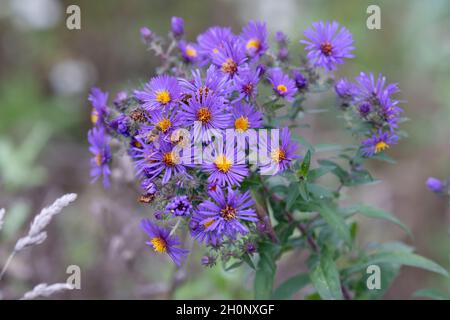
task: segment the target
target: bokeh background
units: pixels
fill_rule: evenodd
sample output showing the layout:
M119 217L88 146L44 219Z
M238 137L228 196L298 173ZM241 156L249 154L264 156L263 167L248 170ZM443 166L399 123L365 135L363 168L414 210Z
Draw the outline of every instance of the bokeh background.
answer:
M0 0L0 207L7 208L6 224L0 235L0 266L4 262L18 237L24 234L32 216L63 193L74 192L79 193L79 199L52 222L46 243L17 255L0 285L2 298L18 297L38 283L65 282L67 265L80 265L82 273L82 289L60 294L55 298L134 298L143 299L166 298L251 298L251 271L244 268L225 273L220 266L205 270L198 263L203 249L195 247L186 269L177 272L169 261L154 256L144 245L144 236L138 227L139 219L150 214L138 204L131 171L117 170L113 173L115 182L109 191L89 183L89 156L86 139L89 122L88 90L93 84L114 94L119 90L132 88L152 75L158 62L145 48L139 37L139 27L146 26L162 36L169 30L171 15L184 17L188 39L195 40L195 35L212 25L230 25L236 33L250 19L266 20L272 37L275 31L282 30L289 34L294 60L302 49L298 43L304 30L311 22L319 20L336 20L350 28L355 40L357 57L339 69L339 74L353 78L361 71L383 72L391 82L399 82L406 116L411 120L403 125L410 137L388 152L398 161L395 165L375 162L369 164L382 183L346 191L349 197L368 202L392 212L412 229L415 239L408 238L399 228L377 221L361 220L359 242L401 240L416 247L418 252L448 268L450 248L448 230L450 222L446 199L439 198L426 190L425 181L428 176L446 177L450 171L450 0L396 1L199 0L195 1L139 0L118 1ZM429 272L403 267L402 272L387 293L386 299L408 299L416 289L434 286L450 294L449 283ZM304 119L313 125L301 132L312 143L341 143L349 138L332 114ZM278 283L305 268L303 255L292 254L285 257L279 265ZM70 3L81 6L82 30L69 31L65 24L65 9ZM377 3L381 8L382 30L367 30L366 23L368 5ZM306 105L326 107L332 100L317 101L313 96ZM119 160L125 169L127 159Z

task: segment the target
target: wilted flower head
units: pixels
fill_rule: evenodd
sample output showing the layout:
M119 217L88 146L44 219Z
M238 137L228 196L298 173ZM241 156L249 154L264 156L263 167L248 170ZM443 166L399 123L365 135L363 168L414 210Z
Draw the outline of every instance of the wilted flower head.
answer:
M330 71L336 69L336 65L344 63L344 58L352 58L355 56L351 53L354 49L352 35L344 26L339 31L339 24L336 22L321 22L314 22L311 27L304 32L305 37L309 40L303 40L299 42L306 45L305 49L308 51L307 57L312 65L324 68Z
M110 127L114 130L119 134L124 136L128 136L129 135L129 131L130 119L127 115L123 114L121 114L117 116L110 122Z

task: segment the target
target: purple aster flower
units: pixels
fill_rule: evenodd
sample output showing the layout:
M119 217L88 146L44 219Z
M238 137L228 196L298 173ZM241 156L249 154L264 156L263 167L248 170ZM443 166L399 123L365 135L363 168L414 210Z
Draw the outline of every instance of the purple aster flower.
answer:
M225 105L224 104L223 99L212 94L205 95L205 92L200 101L196 99L191 99L188 105L183 105L184 117L187 125L194 125L193 134L193 138L196 140L202 137L202 141L207 142L211 141L212 136L209 130L214 129L227 129L231 120L231 115L224 112Z
M171 20L171 29L172 33L175 37L179 37L183 36L184 32L184 21L182 18L174 16Z
M213 55L212 59L212 63L217 66L222 73L232 79L244 66L247 59L240 39L236 38L236 39L224 43L224 48Z
M186 171L186 166L182 163L186 163L184 156L178 154L174 152L173 147L170 143L160 140L158 148L153 144L146 144L142 142L141 143L142 148L133 148L134 152L133 156L136 169L138 174L142 174L151 180L153 180L161 174L163 174L162 179L162 184L166 184L173 175L183 174L189 177Z
M146 84L143 91L136 90L134 93L136 98L142 102L145 109L149 111L159 110L165 107L170 107L176 104L180 96L180 89L178 81L175 77L164 75L153 77L147 84Z
M304 75L298 70L294 69L292 72L294 79L296 87L300 90L306 89L308 85L308 81Z
M376 80L373 74L360 73L360 74L356 79L357 84L356 85L355 101L360 103L363 102L368 102L377 109L375 110L382 119L393 128L397 127L398 117L403 111L399 106L398 108L399 101L391 98L392 95L400 91L397 84L386 84L386 78L380 74Z
M167 214L171 214L174 216L186 216L190 215L193 208L193 207L189 200L187 196L183 195L179 196L176 196L167 204L165 209Z
M208 245L218 246L221 242L221 237L218 236L218 234L210 229L211 223L212 225L212 220L203 223L203 221L209 217L204 215L203 215L195 211L189 224L189 227L192 237L201 243L204 243Z
M372 108L371 104L367 102L363 102L358 106L358 110L361 116L364 117L365 117L371 112Z
M186 62L196 62L199 60L200 56L199 54L197 45L193 43L189 43L184 40L180 40L182 41L179 41L178 46L181 52L181 54L183 58Z
M261 22L250 21L243 29L242 32L241 37L245 46L246 53L251 57L260 57L265 53L268 48L267 39L267 29L265 23Z
M213 156L208 159L203 159L204 162L202 167L203 171L209 174L208 181L209 184L216 184L223 187L226 183L229 186L240 185L240 184L248 174L247 166L245 163L245 154L232 150L232 154L226 150L226 146L221 146L212 150Z
M93 87L91 90L88 99L91 103L93 108L91 114L91 120L92 124L96 125L103 124L105 119L104 118L108 115L109 111L107 104L108 98L108 93L102 91L98 88Z
M128 116L124 114L121 114L116 117L110 122L110 126L113 130L119 134L124 136L128 136L129 134L130 124L131 120Z
M285 47L287 45L288 41L287 35L285 33L281 31L277 31L275 34L275 39L278 45L282 47Z
M252 207L254 204L248 191L242 194L230 188L229 187L226 195L220 188L217 188L216 192L210 192L209 194L213 201L207 200L201 203L198 207L198 213L206 218L199 222L204 225L209 224L208 229L211 232L215 232L219 237L226 236L232 239L235 239L237 234L244 235L248 233L248 229L244 222L254 222L258 221L255 211Z
M432 177L429 177L426 182L426 186L432 191L436 193L440 193L443 191L444 187L444 183L440 180L436 178Z
M268 79L270 82L276 95L286 99L286 100L291 101L297 91L296 83L291 79L285 74L284 74L280 68L271 68L268 73Z
M207 60L212 59L212 57L216 55L219 51L223 51L225 47L225 43L231 42L235 37L230 28L218 27L211 27L205 32L201 34L197 37L197 40L201 54L207 58Z
M110 148L108 143L108 139L105 133L105 129L102 127L95 127L88 131L88 140L90 145L89 150L93 154L93 158L91 158L91 169L90 174L92 178L92 182L94 182L101 176L103 176L103 183L104 187L109 187L109 177L110 173L109 162L111 161L111 157Z
M304 33L305 37L309 40L303 40L299 42L306 45L305 49L308 51L307 57L311 64L315 66L324 68L330 71L336 69L336 64L344 64L344 58L352 58L355 56L351 53L354 49L352 36L347 28L343 27L339 30L339 24L336 22L323 22L321 21L313 23L311 28L307 29Z
M226 96L230 90L228 84L228 79L220 72L214 66L210 66L207 70L204 79L199 69L192 70L192 80L189 81L184 79L180 79L180 84L191 96L195 96L196 99L200 101L200 98L209 94L214 94L218 96Z
M257 88L260 78L257 71L249 68L244 68L234 79L234 88L239 94L237 100L245 99L250 100L254 99L257 94Z
M396 144L398 140L398 136L394 132L390 131L384 131L384 132L380 129L377 134L375 134L371 137L367 139L362 142L362 155L366 157L372 157L373 155L388 149L391 145Z
M142 27L140 30L140 34L142 41L146 44L147 44L151 41L153 37L153 33L150 29L146 27Z
M154 111L149 113L147 117L151 125L148 129L152 129L155 128L166 136L169 136L175 129L179 128L184 125L184 121L182 116L179 111L179 107L174 107L172 108L167 108L161 111Z
M298 153L299 145L291 139L289 128L285 127L280 130L279 144L278 147L273 147L269 141L260 140L260 145L263 150L268 150L270 157L268 163L261 163L261 167L262 173L266 174L270 174L274 175L282 172L289 168L293 160L299 158Z
M246 132L249 128L261 128L263 123L263 115L258 111L251 105L247 103L242 103L238 102L233 105L232 114L234 128L238 133L242 133Z
M353 99L357 93L357 89L355 85L347 80L346 78L340 78L336 83L334 87L336 94L342 99L347 100L349 101Z
M177 266L181 266L182 262L190 251L176 247L181 244L178 238L170 235L170 230L160 227L153 223L148 219L143 219L141 222L141 227L147 234L151 239L145 243L154 249L154 251L158 253L164 253L168 255L173 261Z

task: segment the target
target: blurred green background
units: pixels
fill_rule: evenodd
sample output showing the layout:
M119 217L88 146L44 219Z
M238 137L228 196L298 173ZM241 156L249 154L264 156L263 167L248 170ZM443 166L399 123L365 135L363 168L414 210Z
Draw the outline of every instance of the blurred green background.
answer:
M446 177L450 172L450 0L394 1L200 0L196 1L140 0L117 1L0 0L0 207L7 208L6 226L0 235L0 265L2 265L18 237L24 233L30 219L38 210L66 192L77 192L80 198L52 223L46 243L16 257L0 287L2 297L15 297L41 282L64 282L67 265L78 264L82 271L82 290L58 295L65 298L251 298L251 271L244 268L226 273L219 267L204 271L199 262L202 250L197 248L184 271L178 273L167 260L159 259L144 247L138 224L141 217L150 215L137 204L130 177L118 171L112 174L117 179L110 191L105 191L98 185L89 185L89 156L86 139L89 122L88 90L93 84L109 91L111 99L118 90L132 88L152 75L158 63L139 40L139 27L146 26L162 36L169 32L171 15L184 17L188 38L194 41L196 35L212 25L230 25L237 34L249 19L266 20L272 38L276 30L284 30L291 39L291 55L295 60L302 49L298 42L311 22L319 20L336 20L351 29L356 43L356 58L340 68L339 75L353 78L361 71L382 72L390 81L399 83L406 116L412 120L402 126L411 136L390 151L398 164L373 163L374 176L384 181L380 184L348 191L349 197L368 202L394 213L412 229L415 237L410 239L396 227L381 222L361 220L360 242L401 240L416 247L419 253L449 268L449 213L446 202L427 191L424 182L428 176ZM387 299L409 298L416 289L433 286L449 292L449 283L425 271L403 268L400 276L387 292ZM349 137L335 121L315 117L308 120L313 127L302 132L311 143L339 143ZM294 254L284 258L279 267L277 283L304 269L304 256ZM65 26L65 9L71 3L80 5L82 29L70 31ZM382 30L367 30L367 6L377 3L381 9ZM312 97L307 103L318 106L321 102Z

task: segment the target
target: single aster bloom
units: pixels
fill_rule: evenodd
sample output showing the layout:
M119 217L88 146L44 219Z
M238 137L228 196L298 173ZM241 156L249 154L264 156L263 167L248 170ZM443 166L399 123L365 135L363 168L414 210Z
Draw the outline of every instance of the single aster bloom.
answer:
M147 117L150 123L150 127L147 129L152 129L156 128L160 132L167 136L169 136L174 130L183 126L184 122L183 118L179 111L179 107L174 107L172 108L166 108L163 110L150 112Z
M249 100L255 99L258 91L257 88L260 78L256 70L253 70L249 68L244 68L234 79L234 88L239 94L236 100L244 99Z
M299 158L298 154L299 145L291 139L289 128L285 127L280 130L279 145L273 148L272 143L265 141L260 141L260 145L262 146L263 150L268 150L269 156L268 163L261 163L263 172L268 172L272 174L277 174L282 172L289 168L293 160Z
M295 83L288 75L284 74L280 68L273 68L268 71L268 79L271 84L275 94L289 101L291 101L297 91L297 88Z
M428 189L436 193L440 193L443 191L444 187L444 183L440 180L436 178L432 177L429 177L426 182L426 187L427 185Z
M210 66L207 70L204 79L199 69L192 70L192 80L180 79L180 85L185 89L186 93L200 101L201 96L207 96L210 94L214 94L223 97L227 95L230 92L228 78L226 77L213 66Z
M390 131L384 131L384 133L381 129L371 137L367 139L362 142L362 155L365 157L370 157L383 151L387 149L392 145L397 143L398 137L394 132Z
M180 155L174 151L172 145L160 139L158 148L153 144L146 144L142 142L141 143L142 148L134 148L133 152L134 164L138 174L143 175L152 181L158 176L162 175L162 184L166 184L174 175L183 175L188 176L186 169L184 156Z
M189 224L189 227L192 237L201 243L204 243L208 245L218 246L221 242L221 239L215 231L211 231L209 227L210 227L213 222L210 218L208 222L203 223L201 222L209 217L202 215L195 211Z
M241 37L245 46L246 53L251 57L260 57L265 53L268 48L267 39L267 29L265 23L261 22L250 21L243 29L242 32Z
M173 16L171 20L171 28L172 34L176 37L181 37L184 33L184 20L180 17Z
M107 105L108 97L108 93L102 91L98 88L93 87L91 90L88 99L92 103L91 120L92 124L95 125L103 124L105 119L109 112L109 109Z
M180 89L178 81L175 77L164 75L153 77L145 86L144 90L140 91L136 90L134 93L136 98L143 103L143 108L149 111L160 110L166 107L170 107L175 105L180 97Z
M209 184L216 184L219 186L229 185L228 186L240 185L240 184L248 174L247 166L245 163L245 158L243 154L233 150L234 154L227 153L226 146L220 147L220 149L214 148L214 156L210 159L203 159L204 163L202 167L203 171L209 174L208 181Z
M231 120L230 114L224 112L225 105L224 104L223 99L212 94L205 95L205 92L200 100L193 98L191 99L188 105L182 105L185 120L187 125L194 125L193 133L193 137L195 140L202 138L203 143L211 141L212 136L209 130L214 129L227 129Z
M255 211L252 207L254 204L249 191L242 194L235 190L228 188L226 195L220 187L214 192L210 192L209 194L213 201L207 200L201 203L198 207L198 213L205 218L199 222L203 225L207 224L209 232L214 232L220 237L226 236L234 240L238 234L244 235L248 233L248 228L245 224L249 222L257 222L258 220Z
M305 48L308 52L307 57L311 64L317 67L325 68L329 71L334 70L338 64L343 64L345 58L354 58L354 55L350 53L354 50L352 36L348 29L344 27L339 28L339 24L334 21L325 23L321 21L319 22L314 22L311 27L304 32L305 37L309 40L303 40L299 43L306 44Z
M160 227L153 223L148 219L143 219L141 222L142 229L146 232L150 239L150 240L145 243L150 246L155 252L160 253L164 253L168 255L173 261L177 266L181 266L181 264L186 257L189 252L190 251L177 247L181 244L178 237L170 235L170 230Z
M353 100L357 93L357 89L356 86L345 78L340 78L336 83L334 87L336 93L340 98L344 100L349 101Z
M245 51L242 47L241 39L236 38L236 39L224 43L224 48L212 56L212 63L217 66L220 71L230 79L239 73L240 69L243 68L245 63L247 59Z
M206 32L201 34L197 37L197 41L199 45L199 49L201 54L206 58L206 62L216 55L219 51L223 51L226 43L231 42L236 36L232 33L231 28L226 27L216 27L218 26L209 28Z
M193 207L189 200L187 196L183 195L181 196L176 196L170 200L171 201L167 204L165 209L167 214L171 214L174 216L188 216L190 215L193 208Z
M95 127L88 131L88 141L90 145L89 149L93 156L91 159L91 169L90 174L93 183L100 177L103 176L103 183L104 187L109 187L109 179L110 173L109 163L111 160L111 154L107 136L106 136L104 127Z
M189 43L184 40L180 40L178 44L182 57L183 57L184 61L192 63L192 62L196 62L199 60L200 56L199 54L197 45L193 43Z
M233 105L232 114L234 129L239 133L245 133L248 129L253 128L253 129L257 128L261 128L263 123L263 115L252 106L251 104L239 102Z

